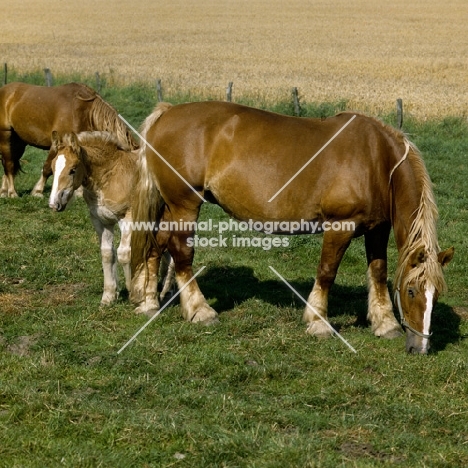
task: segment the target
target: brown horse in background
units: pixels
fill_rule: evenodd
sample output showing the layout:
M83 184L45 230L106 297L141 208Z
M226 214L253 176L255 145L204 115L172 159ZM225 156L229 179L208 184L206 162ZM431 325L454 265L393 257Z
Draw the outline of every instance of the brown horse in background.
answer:
M14 82L0 88L0 153L4 170L0 196L17 197L14 185L14 177L20 169L20 160L27 145L47 150L51 147L51 132L56 131L60 133L99 130L114 133L121 143L133 149L139 147L119 117L117 111L97 93L84 84L74 83L53 87L39 86ZM49 154L44 164L41 177L32 191L32 195L41 196L47 179L52 175L51 162L55 155Z
M182 311L188 321L207 323L216 320L217 314L207 303L192 275L193 243L187 241L192 237L203 199L219 204L227 213L240 220L268 223L315 221L337 229L324 229L322 251L315 282L304 315L308 334L327 337L332 332L318 316L327 317L328 295L343 256L353 238L364 235L368 267L368 317L375 335L390 338L401 335L401 326L395 318L387 286L387 246L390 232L393 228L399 255L394 287L396 300L406 334L407 352L427 353L429 348L431 314L438 296L446 287L441 268L453 258L453 248L440 252L436 231L437 209L430 179L420 154L403 134L375 119L358 114L344 113L325 119L295 118L225 102L203 102L172 106L168 104L159 105L143 124L140 174L133 211L134 221L176 222L184 228L135 231L132 238L132 300L138 304L155 302L145 284L155 268L148 260L159 256L167 248L175 262L176 278L180 291ZM353 230L339 228L353 225Z

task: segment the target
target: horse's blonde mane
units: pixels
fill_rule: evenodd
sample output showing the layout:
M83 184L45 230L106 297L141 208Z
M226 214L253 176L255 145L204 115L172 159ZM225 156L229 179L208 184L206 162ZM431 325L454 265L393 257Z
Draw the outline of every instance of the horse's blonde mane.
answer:
M116 135L117 139L124 145L128 146L131 149L137 149L138 145L132 136L130 131L119 117L117 111L97 93L93 102L89 118L90 118L91 129L92 128L96 130L108 131Z
M438 259L438 254L440 250L437 239L437 226L438 212L431 182L424 162L419 151L414 144L405 139L410 148L407 158L412 168L414 179L419 186L421 194L419 207L410 228L406 241L400 251L394 282L394 288L403 287L414 281L415 287L419 288L427 281L434 285L438 292L442 292L447 288ZM408 275L404 276L407 264L412 254L423 246L426 254L425 261L410 270Z

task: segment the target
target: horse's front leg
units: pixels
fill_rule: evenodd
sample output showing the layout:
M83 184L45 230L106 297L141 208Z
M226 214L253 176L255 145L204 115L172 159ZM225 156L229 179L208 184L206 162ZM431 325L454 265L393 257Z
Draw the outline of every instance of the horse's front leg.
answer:
M43 197L43 193L47 180L48 179L44 177L42 173L38 181L31 192L31 195L37 197Z
M393 306L390 297L387 285L387 248L390 231L390 224L377 227L365 234L365 243L368 266L367 276L368 284L368 313L367 317L370 322L373 333L377 336L391 339L403 335L403 330L395 318L393 311Z
M57 153L54 147L50 149L42 170L41 175L38 181L35 185L31 193L32 196L39 197L43 197L43 193L46 183L48 179L52 174L52 162L55 157Z
M327 321L328 299L329 291L334 282L340 262L353 237L353 231L336 232L331 230L324 232L323 239L321 258L317 271L316 279L311 293L308 298L308 305L304 312L303 318L307 325L307 333L319 337L331 337L332 331L323 320Z
M103 272L104 278L104 284L103 293L101 301L101 305L110 305L118 298L118 287L117 266L115 249L113 244L114 236L114 225L105 225L95 216L91 215L92 222L99 237Z

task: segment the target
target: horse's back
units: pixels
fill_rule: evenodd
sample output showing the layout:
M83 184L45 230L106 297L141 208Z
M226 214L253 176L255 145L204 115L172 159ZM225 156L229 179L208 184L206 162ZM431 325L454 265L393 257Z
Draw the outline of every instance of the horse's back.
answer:
M76 83L71 83L54 87L41 86L14 82L0 88L0 121L3 128L14 130L19 137L28 144L47 149L51 143L51 136L52 130L63 132L74 130L83 130L83 124L86 120L86 109L97 94L87 86Z
M197 190L202 189L227 211L241 218L272 219L323 219L332 214L340 219L359 215L365 217L374 209L374 204L387 205L388 180L386 176L393 157L389 134L384 125L374 119L354 113L343 113L327 119L310 119L291 117L225 102L205 102L173 106L163 113L147 134L148 140L164 159ZM162 194L175 202L183 197L192 196L189 187L181 185L177 175L148 149L148 165L161 183ZM270 199L280 190L276 198Z

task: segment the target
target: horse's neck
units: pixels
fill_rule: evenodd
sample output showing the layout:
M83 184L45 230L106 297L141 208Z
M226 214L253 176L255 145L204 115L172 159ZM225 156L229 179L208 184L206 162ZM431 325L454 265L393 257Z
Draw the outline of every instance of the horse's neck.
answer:
M421 192L418 181L414 180L412 171L397 170L393 176L392 185L392 221L395 238L398 250L402 248L406 241L417 212L419 210L421 201Z
M96 149L91 147L87 147L83 157L83 162L85 167L86 177L83 186L92 192L103 189L104 182L106 179L105 174L110 172L118 161L116 157L110 157L101 153Z
M129 207L130 193L132 185L134 170L136 163L137 153L129 153L121 151L114 151L106 155L95 152L87 151L87 157L85 161L85 165L87 177L83 185L87 193L86 200L89 205L100 205L104 204L108 209L116 214L121 213L125 214Z

